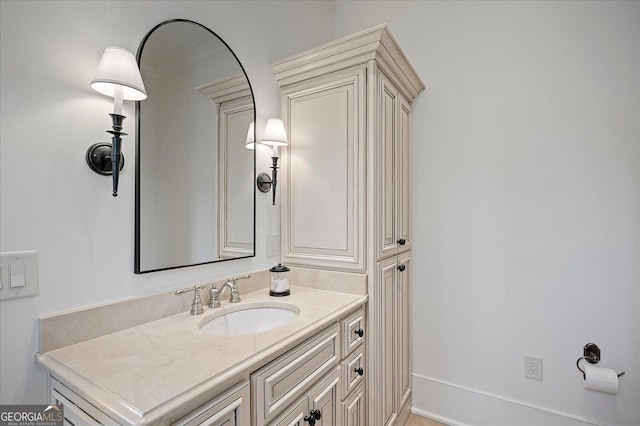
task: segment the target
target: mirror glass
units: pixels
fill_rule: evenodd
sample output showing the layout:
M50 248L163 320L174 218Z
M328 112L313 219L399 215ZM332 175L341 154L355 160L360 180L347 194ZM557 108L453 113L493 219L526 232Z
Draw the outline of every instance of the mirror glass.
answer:
M255 120L255 104L250 84L242 66L234 53L224 41L209 29L192 21L172 20L161 23L149 32L142 41L137 55L148 98L137 104L135 247L134 272L141 273L254 256L255 228L255 150L245 148L245 142L255 140L252 124Z

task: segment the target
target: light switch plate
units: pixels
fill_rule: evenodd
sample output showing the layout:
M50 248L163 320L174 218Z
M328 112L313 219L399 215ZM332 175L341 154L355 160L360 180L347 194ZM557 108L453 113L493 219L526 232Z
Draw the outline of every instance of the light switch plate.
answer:
M2 277L2 288L0 288L0 301L36 296L39 292L39 279L38 252L34 250L32 251L10 252L0 253L0 258ZM24 285L18 287L12 286L12 281L11 270L21 272L16 275L14 279L22 281L19 283ZM11 265L15 265L12 269ZM18 265L25 265L23 267Z

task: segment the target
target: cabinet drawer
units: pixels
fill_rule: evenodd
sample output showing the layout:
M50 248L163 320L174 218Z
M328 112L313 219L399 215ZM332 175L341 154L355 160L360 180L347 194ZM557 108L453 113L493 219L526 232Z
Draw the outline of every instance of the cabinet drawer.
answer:
M366 332L365 323L365 316L364 309L362 308L341 321L342 333L342 358L344 358L362 343L365 337Z
M341 362L342 382L342 395L345 399L349 394L351 392L363 382L366 372L364 364L364 347L362 344L358 349L351 354L348 358Z
M254 405L255 409L254 417L256 426L261 426L270 421L297 398L326 373L337 366L340 355L340 328L338 324L334 325L316 335L306 342L268 364L251 375L252 395L255 401Z

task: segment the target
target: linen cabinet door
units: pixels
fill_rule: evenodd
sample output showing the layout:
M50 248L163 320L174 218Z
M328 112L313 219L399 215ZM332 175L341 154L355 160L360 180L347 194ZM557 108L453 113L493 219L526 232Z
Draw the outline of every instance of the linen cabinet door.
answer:
M396 324L395 335L397 340L396 345L397 354L396 373L396 382L397 388L396 393L398 400L397 410L400 411L411 397L411 331L410 327L411 321L411 257L409 252L398 256L397 266L396 295Z
M283 88L283 118L289 133L289 146L282 150L281 185L277 186L281 190L283 231L282 238L283 263L361 272L365 270L365 259L364 246L366 225L365 210L365 137L364 126L366 77L362 67L308 80Z
M378 270L376 276L376 288L377 300L375 324L376 334L376 341L374 349L376 357L375 368L380 373L375 375L378 383L371 383L369 401L374 406L378 405L375 425L393 425L396 419L397 409L397 389L396 385L398 348L397 331L397 293L396 289L397 273L397 265L396 258L394 257L378 263Z
M412 223L411 206L412 182L411 178L412 174L412 106L400 93L399 97L398 116L398 140L396 145L397 171L396 177L397 195L396 207L397 211L397 226L396 233L398 246L396 251L400 253L411 250L411 233Z
M377 121L376 164L376 181L377 189L375 193L377 197L376 209L377 231L377 259L383 259L396 254L398 245L397 228L398 215L397 202L397 171L398 165L397 156L398 124L397 116L399 97L397 90L379 70L379 87L380 97L378 105L379 120Z
M378 106L379 119L377 123L376 144L376 194L378 198L376 203L377 237L377 258L380 260L409 250L411 245L411 172L412 168L411 157L411 105L382 72L378 71L380 100Z

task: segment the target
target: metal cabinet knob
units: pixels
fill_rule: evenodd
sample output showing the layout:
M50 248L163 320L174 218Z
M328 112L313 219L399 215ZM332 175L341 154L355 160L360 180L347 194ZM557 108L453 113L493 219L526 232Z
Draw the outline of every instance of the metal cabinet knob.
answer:
M397 243L402 246L404 246L406 243L406 239L402 238L398 240Z
M405 264L401 264L396 268L401 272L405 271L406 267L406 265Z
M363 337L364 333L364 330L360 329L356 329L358 330L354 330L354 333L358 335L359 337Z
M357 367L359 368L354 368L354 372L355 372L360 376L362 376L364 373L364 371L362 367Z
M321 418L321 414L320 410L316 409L317 410L312 410L308 416L304 417L304 421L309 423L310 426L314 426L316 422L316 420L320 420Z

